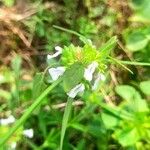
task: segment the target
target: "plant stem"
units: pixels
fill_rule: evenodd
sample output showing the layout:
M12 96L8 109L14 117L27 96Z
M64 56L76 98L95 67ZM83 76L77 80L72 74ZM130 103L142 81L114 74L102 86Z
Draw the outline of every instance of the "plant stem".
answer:
M67 32L71 34L73 34L79 37L84 37L84 36L72 30L68 29L55 25L52 26L55 28L61 30L65 32Z
M47 94L59 84L62 80L62 78L60 78L56 81L45 90L35 101L26 111L23 115L15 124L6 135L2 140L1 142L0 140L0 147L4 145L2 144L6 144L5 143L14 133L27 119L30 115L41 103L44 97L46 97Z
M133 121L133 117L130 113L126 112L128 111L120 110L116 107L115 106L111 107L108 105L104 103L102 103L98 104L105 110L112 114L113 115L123 120Z
M127 70L132 74L134 73L128 68L124 65L123 64L122 62L124 61L121 61L110 56L108 56L112 62L116 63L123 67L123 68Z
M73 99L72 98L68 98L64 113L62 123L61 135L60 146L60 150L64 149L63 148L63 142L66 130L67 126L67 125L69 118L72 106Z
M150 66L150 63L145 62L141 62L129 61L124 61L118 60L120 63L130 65L144 66Z

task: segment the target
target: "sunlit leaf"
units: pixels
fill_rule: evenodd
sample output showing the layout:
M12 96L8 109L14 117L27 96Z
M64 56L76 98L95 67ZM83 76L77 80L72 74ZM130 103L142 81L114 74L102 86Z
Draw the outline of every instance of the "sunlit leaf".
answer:
M126 46L128 50L133 52L141 50L145 48L148 43L149 39L148 41L148 37L147 39L146 36L141 32L136 32L129 34L127 37L126 42Z
M150 95L150 80L146 81L144 81L140 83L140 88L144 94L149 95Z
M116 138L122 146L130 146L135 144L140 138L139 132L138 132L136 128L128 129L130 128L126 128L121 130L118 129L113 136L114 136L115 140Z

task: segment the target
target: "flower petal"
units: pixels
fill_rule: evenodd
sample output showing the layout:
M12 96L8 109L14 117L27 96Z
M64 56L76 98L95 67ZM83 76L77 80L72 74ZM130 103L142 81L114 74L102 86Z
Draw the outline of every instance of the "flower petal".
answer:
M12 142L10 146L11 148L11 150L15 150L17 145L17 143L16 142Z
M97 75L97 76L93 86L92 85L92 89L93 91L98 89L100 82L100 81L104 81L106 78L104 74L100 73Z
M0 124L3 125L7 125L15 122L15 120L14 116L10 115L8 118L4 119L0 119Z
M55 49L57 51L61 53L62 53L62 48L60 46L56 46Z
M82 83L77 85L67 93L68 96L72 98L75 98L78 93L82 93L85 89L84 83L83 85Z
M23 135L29 138L33 138L34 133L33 129L27 129L23 131Z
M56 81L62 74L63 76L63 74L65 71L65 67L59 67L55 68L52 68L48 69L48 71L51 76L53 81Z
M98 63L96 62L92 62L85 70L84 74L84 78L88 81L91 81L93 78L93 73L94 73L96 68L98 67Z
M52 54L53 55L48 54L47 57L47 59L51 59L56 57L60 55L62 52L62 48L58 46L55 47L56 53Z

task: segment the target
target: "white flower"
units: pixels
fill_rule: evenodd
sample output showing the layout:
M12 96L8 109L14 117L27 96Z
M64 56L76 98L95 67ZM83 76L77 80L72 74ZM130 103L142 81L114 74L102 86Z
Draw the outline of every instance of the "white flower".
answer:
M78 93L82 93L85 89L84 83L83 85L82 83L77 85L67 93L68 96L72 98L75 98Z
M62 48L60 46L56 46L55 49L57 51L61 52L62 54Z
M52 54L53 55L48 54L47 57L47 59L51 59L56 57L60 55L62 52L62 48L58 46L55 47L56 53Z
M4 119L0 119L0 124L3 125L7 125L15 122L15 120L14 116L10 115L9 117Z
M91 81L93 78L93 73L94 73L96 68L98 67L98 63L96 62L92 62L85 70L84 74L84 78L88 81Z
M88 41L91 46L92 44L92 43L91 39L87 39L87 41Z
M100 81L104 81L106 78L104 74L100 73L97 75L97 76L93 86L92 85L92 90L97 90L98 86L99 88Z
M53 81L55 81L61 76L62 76L65 71L65 67L55 67L57 68L52 68L48 69L48 71L51 76Z
M17 145L17 143L16 142L12 142L10 146L11 150L15 150L15 149Z
M34 133L33 129L27 129L23 131L23 135L29 138L32 138L34 134Z

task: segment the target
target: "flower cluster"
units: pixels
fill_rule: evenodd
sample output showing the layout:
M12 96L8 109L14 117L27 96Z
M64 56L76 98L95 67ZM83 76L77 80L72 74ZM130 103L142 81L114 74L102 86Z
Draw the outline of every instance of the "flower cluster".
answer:
M88 82L91 86L91 88L93 91L98 89L100 82L105 80L105 76L103 73L106 66L100 62L100 54L92 44L90 40L89 43L82 48L80 47L76 47L72 45L63 49L61 47L57 46L55 47L56 53L52 54L53 55L48 54L47 57L48 60L55 58L61 54L62 54L62 58L61 56L60 61L61 66L53 67L48 69L49 74L50 74L52 81L56 81L60 76L62 76L69 66L77 62L80 62L84 67L84 77L83 75L84 80ZM72 98L75 98L77 94L82 93L84 92L85 88L85 83L79 83L68 92L67 93L68 96Z

